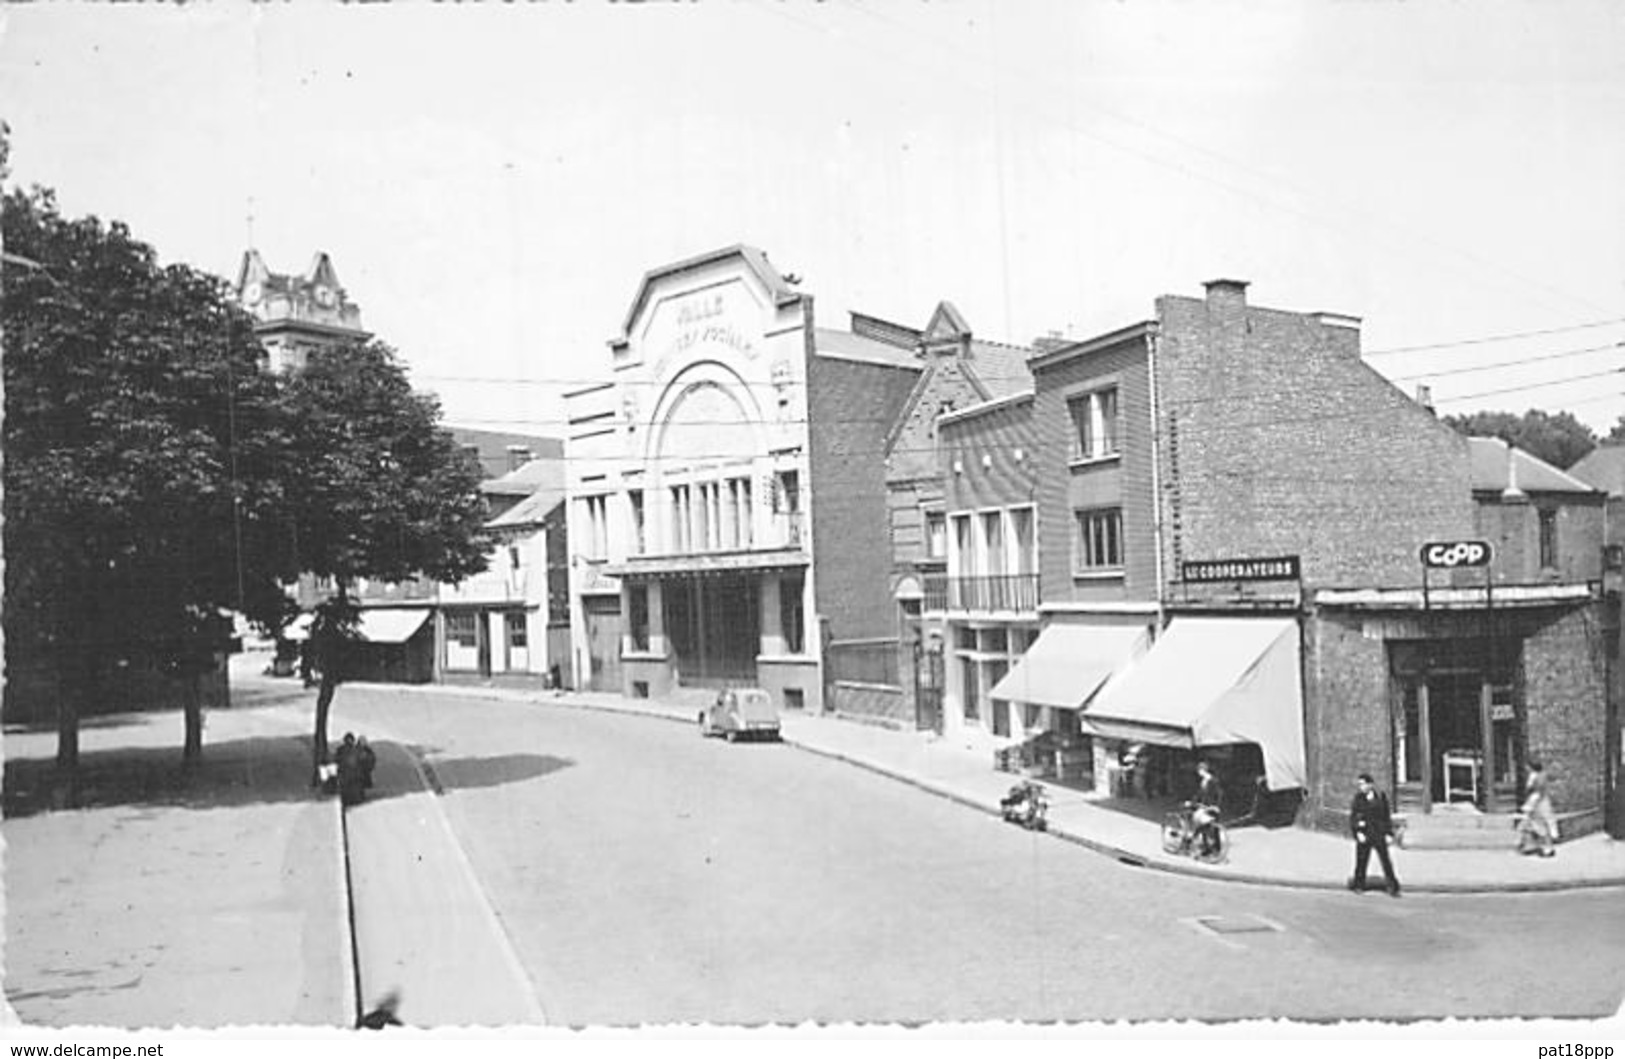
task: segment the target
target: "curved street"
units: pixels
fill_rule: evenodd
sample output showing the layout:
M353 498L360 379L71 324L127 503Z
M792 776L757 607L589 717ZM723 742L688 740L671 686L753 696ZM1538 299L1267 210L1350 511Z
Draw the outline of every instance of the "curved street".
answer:
M382 761L373 800L349 813L362 995L367 1003L398 989L403 1021L417 1025L541 1019L552 1025L1264 1018L1327 1019L1613 1015L1625 992L1625 904L1614 889L1535 894L1365 896L1201 880L1136 869L1072 844L1029 834L916 788L781 744L732 744L699 738L695 726L564 706L480 700L446 689L428 693L345 687L335 704L334 733L352 729L374 739ZM418 835L443 863L423 866Z

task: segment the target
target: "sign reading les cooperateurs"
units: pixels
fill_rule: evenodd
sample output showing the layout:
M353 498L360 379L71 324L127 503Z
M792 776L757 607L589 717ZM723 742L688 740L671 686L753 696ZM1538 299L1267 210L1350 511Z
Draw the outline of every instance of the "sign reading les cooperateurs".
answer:
M1423 545L1420 551L1421 561L1426 568L1437 568L1480 567L1489 565L1494 553L1489 542L1476 540L1448 542L1430 542Z
M1300 576L1299 556L1184 561L1181 565L1181 576L1184 581L1197 583L1280 580L1297 580Z

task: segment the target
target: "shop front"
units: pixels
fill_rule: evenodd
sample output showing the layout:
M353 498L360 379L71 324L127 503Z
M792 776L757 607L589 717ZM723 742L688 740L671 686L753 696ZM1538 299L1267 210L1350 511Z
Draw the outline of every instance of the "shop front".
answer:
M1080 714L1103 687L1147 649L1150 631L1143 625L1094 626L1056 622L1044 628L1028 648L990 689L989 697L995 708L1019 715L1024 741L1006 750L1003 764L1064 784L1093 790L1101 775L1089 734L1080 723Z
M1314 752L1319 762L1318 814L1326 826L1339 826L1354 774L1369 770L1394 792L1397 809L1409 816L1412 830L1461 825L1461 817L1501 818L1506 830L1518 808L1532 758L1546 765L1565 838L1600 826L1606 767L1602 746L1607 714L1606 604L1589 585L1497 587L1488 601L1483 590L1451 589L1422 594L1400 590L1321 591L1316 597L1316 616L1311 625L1315 662L1310 675Z
M1197 760L1211 763L1225 788L1227 815L1256 814L1278 815L1279 807L1295 808L1307 781L1303 728L1299 629L1296 619L1276 616L1218 617L1175 617L1148 651L1130 668L1106 684L1079 715L1080 729L1093 739L1098 794L1155 801L1187 797L1194 790Z

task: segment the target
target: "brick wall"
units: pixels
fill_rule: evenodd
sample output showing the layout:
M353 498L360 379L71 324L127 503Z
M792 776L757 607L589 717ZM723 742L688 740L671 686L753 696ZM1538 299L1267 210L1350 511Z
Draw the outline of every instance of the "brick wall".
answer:
M1017 399L996 404L985 411L944 422L941 433L941 455L946 510L952 512L1032 503L1038 486L1037 473L1038 462L1031 400Z
M1038 452L1041 594L1046 601L1117 600L1153 600L1157 598L1149 373L1144 334L1138 332L1121 342L1051 363L1035 372L1034 418ZM1119 502L1123 509L1123 577L1107 581L1073 577L1074 507L1107 506ZM1073 396L1109 384L1117 385L1119 457L1113 461L1073 466L1073 425L1067 402Z
M1163 452L1165 495L1178 520L1166 543L1173 571L1183 559L1292 554L1302 556L1304 582L1310 585L1414 584L1418 578L1416 550L1424 540L1464 537L1474 530L1466 441L1358 359L1358 331L1310 315L1249 307L1241 290L1217 287L1209 298L1159 297L1159 406L1169 443Z
M1364 635L1365 619L1356 614L1321 611L1306 623L1304 653L1306 769L1311 787L1306 793L1305 810L1315 825L1338 830L1346 825L1346 810L1355 790L1355 776L1369 770L1382 788L1392 792L1394 779L1391 743L1391 698L1385 641Z
M1532 494L1527 502L1507 503L1497 494L1478 494L1475 498L1477 534L1495 545L1494 570L1498 581L1529 583L1545 580L1566 581L1598 580L1602 575L1601 558L1605 535L1604 498L1549 494ZM1540 515L1545 508L1556 511L1557 567L1544 571L1540 564Z
M1553 615L1532 631L1524 646L1524 695L1527 713L1526 728L1528 755L1542 760L1548 768L1554 805L1559 813L1594 809L1604 802L1605 662L1603 603Z
M886 438L918 377L916 369L843 360L812 355L808 363L809 465L816 610L829 620L829 632L835 640L896 635L895 604L889 590L893 553L888 509L884 451Z
M963 409L982 402L986 397L968 377L961 360L934 354L929 360L921 362L924 368L911 402L905 409L893 437L887 463L888 478L894 481L929 477L939 472L936 438L936 419L944 409Z

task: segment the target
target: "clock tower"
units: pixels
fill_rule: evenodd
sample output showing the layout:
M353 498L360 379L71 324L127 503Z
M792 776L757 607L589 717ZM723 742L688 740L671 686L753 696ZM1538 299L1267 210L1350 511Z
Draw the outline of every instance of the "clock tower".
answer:
M304 275L271 273L256 249L245 251L235 287L239 302L256 320L255 332L267 354L269 368L277 372L297 371L322 350L348 342L365 341L372 336L362 328L359 307L349 301L326 252L318 252Z

